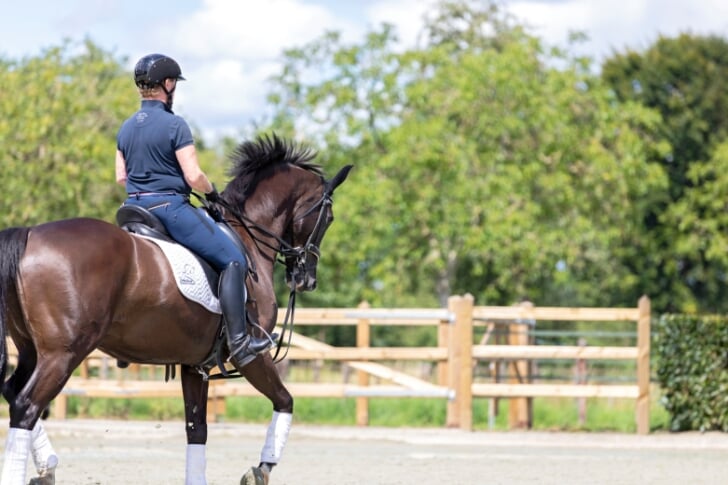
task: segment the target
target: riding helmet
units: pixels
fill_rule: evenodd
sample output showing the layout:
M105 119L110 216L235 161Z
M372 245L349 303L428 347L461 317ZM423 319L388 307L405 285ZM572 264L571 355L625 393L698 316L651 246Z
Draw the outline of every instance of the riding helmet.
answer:
M141 88L147 88L162 84L165 79L170 78L180 80L185 80L181 73L181 69L178 63L170 57L160 54L150 54L140 58L135 67L134 76L136 85Z

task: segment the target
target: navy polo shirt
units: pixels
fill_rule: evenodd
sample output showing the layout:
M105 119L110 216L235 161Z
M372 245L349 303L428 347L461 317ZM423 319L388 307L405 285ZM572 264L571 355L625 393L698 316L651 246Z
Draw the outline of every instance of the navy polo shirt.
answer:
M127 177L126 187L127 193L144 192L175 192L188 195L192 190L184 178L183 172L176 157L176 151L194 143L190 128L184 119L167 110L163 102L155 100L142 100L141 109L123 123L117 135L117 147L123 155L126 163Z

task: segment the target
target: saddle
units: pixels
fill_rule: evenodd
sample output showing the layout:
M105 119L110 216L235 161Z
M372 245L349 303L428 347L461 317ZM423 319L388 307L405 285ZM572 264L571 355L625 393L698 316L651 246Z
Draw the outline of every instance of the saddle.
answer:
M157 239L176 244L178 244L170 235L162 223L156 216L146 209L142 207L134 205L123 205L118 210L116 216L117 225L128 232L150 238ZM217 298L219 274L202 258L198 255L193 253L203 270L209 285ZM246 254L242 246L242 242L239 242L239 249ZM226 235L231 236L226 231Z
M178 244L170 235L162 223L153 213L142 207L134 205L123 205L117 210L116 217L117 225L128 232L149 238L162 240L174 244ZM221 320L221 329L211 354L199 368L210 367L214 362L220 368L222 373L227 376L227 372L223 365L221 353L224 340L223 326ZM215 221L218 226L248 260L250 272L254 271L243 242L235 231L224 221ZM218 297L218 287L219 273L213 269L207 261L190 251L201 266L210 287L216 297ZM166 365L165 382L174 377L175 369L174 365ZM120 368L128 368L129 362L118 360L116 365Z

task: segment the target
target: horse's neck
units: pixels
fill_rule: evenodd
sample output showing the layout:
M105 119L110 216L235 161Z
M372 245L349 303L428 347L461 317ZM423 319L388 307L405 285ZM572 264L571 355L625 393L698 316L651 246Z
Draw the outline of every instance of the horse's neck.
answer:
M246 201L243 210L245 216L250 222L248 234L242 234L247 247L255 247L262 260L270 263L270 271L272 271L277 254L275 249L279 248L287 223L292 216L293 210L289 201L282 197L277 197L282 200L271 201L270 194L275 192L265 182L259 184L258 188ZM251 237L255 239L250 241Z
M267 217L261 217L257 214L250 215L246 214L246 216L251 223L247 225L247 230L242 228L239 232L244 242L247 249L252 252L251 256L255 258L257 263L266 268L272 272L275 261L278 255L277 248L280 248L280 241L283 237L284 228L288 215L277 209L274 213L279 215L273 218Z
M274 284L274 268L278 255L277 249L281 244L276 238L282 238L287 214L274 219L261 217L247 216L253 223L248 225L248 230L242 228L239 232L250 257L252 264L253 273L249 279L251 292L250 296L253 303L253 318L269 332L274 328L277 317L277 305ZM275 214L281 214L281 211L276 211Z

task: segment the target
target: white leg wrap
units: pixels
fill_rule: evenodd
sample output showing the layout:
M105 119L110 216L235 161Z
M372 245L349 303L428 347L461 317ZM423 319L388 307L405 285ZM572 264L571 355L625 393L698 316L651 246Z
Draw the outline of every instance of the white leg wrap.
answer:
M31 441L31 431L17 428L10 428L8 432L6 443L2 476L0 483L2 485L26 485L25 481L28 457L30 453Z
M58 464L58 458L45 430L40 420L38 420L31 434L32 439L31 452L34 463L39 476L43 477L52 472Z
M186 472L185 485L207 485L206 478L206 445L200 444L188 444L186 450Z
M291 428L292 418L292 413L281 413L274 411L267 431L265 443L261 453L261 462L264 462L277 464L279 461L284 448Z

